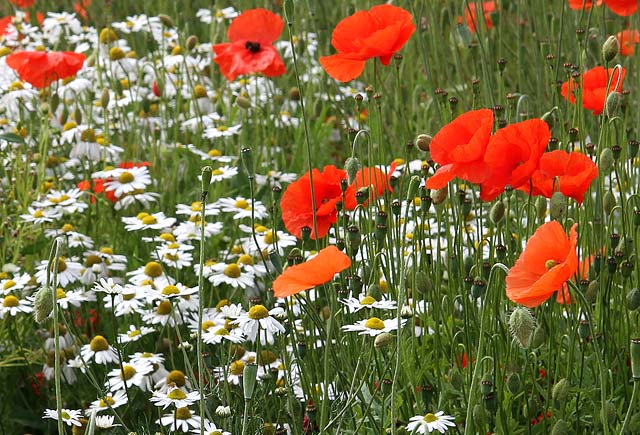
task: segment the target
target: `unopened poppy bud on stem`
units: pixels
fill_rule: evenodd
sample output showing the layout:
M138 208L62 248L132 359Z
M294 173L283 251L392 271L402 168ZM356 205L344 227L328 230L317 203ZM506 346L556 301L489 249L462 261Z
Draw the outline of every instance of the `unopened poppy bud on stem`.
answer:
M410 178L407 194L407 201L413 201L416 195L418 188L420 184L420 177L419 177L415 175Z
M550 215L551 219L556 220L561 220L566 212L567 206L567 201L565 196L560 192L554 192L551 197L550 204Z
M609 62L613 60L619 52L620 48L619 42L616 36L612 35L604 42L602 48L602 55L605 62Z
M251 179L253 179L255 175L254 169L254 165L252 149L248 147L241 149L242 161L248 176Z
M257 364L245 364L243 371L243 384L244 400L251 400L252 398L256 383L257 377Z
M345 171L347 172L348 180L348 184L352 184L355 182L356 176L361 167L359 160L355 157L348 157L345 162Z
M509 323L510 330L514 339L524 348L528 348L531 344L534 332L536 328L537 324L536 320L528 309L523 307L516 307L510 316Z
M202 181L202 186L201 190L203 194L204 194L208 193L211 181L212 175L212 170L211 166L206 166L201 169Z
M34 305L35 321L40 324L43 323L45 319L49 316L53 309L53 291L51 287L47 286L42 286L37 292L35 296Z
M632 374L634 381L640 381L640 338L635 338L631 339L630 350L630 354Z

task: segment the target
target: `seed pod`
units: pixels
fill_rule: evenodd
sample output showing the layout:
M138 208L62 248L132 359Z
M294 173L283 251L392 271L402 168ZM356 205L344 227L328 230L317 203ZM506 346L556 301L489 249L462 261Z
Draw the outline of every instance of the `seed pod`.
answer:
M494 391L494 384L493 384L491 375L487 373L483 377L480 388L481 389L481 393L484 395L488 394Z

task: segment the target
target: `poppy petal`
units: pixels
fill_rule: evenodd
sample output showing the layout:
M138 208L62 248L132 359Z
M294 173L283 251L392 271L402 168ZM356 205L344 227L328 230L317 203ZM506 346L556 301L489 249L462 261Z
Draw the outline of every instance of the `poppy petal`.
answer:
M240 41L251 41L269 45L279 38L284 26L284 22L280 16L272 12L262 8L255 8L257 9L246 10L232 21L227 34L229 40L233 42Z
M336 55L320 57L320 63L327 73L330 76L336 80L342 82L347 82L356 78L362 74L365 66L365 59L353 59L341 54L336 54Z
M334 246L329 246L319 251L315 257L303 263L289 267L273 282L274 297L285 297L294 295L306 290L323 284L332 280L335 274L350 267L351 261L347 255Z

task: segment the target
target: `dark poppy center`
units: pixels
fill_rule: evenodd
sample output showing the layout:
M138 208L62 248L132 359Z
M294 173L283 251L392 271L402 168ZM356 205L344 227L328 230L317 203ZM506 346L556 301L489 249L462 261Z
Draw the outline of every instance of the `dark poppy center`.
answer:
M250 51L250 52L255 53L259 52L261 47L259 42L247 41L245 44L245 48Z

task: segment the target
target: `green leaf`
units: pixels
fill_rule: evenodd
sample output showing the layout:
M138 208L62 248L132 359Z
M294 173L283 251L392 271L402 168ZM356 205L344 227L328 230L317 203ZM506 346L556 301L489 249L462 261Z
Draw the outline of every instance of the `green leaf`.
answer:
M16 143L23 144L25 143L24 139L20 136L14 133L3 133L5 134L0 134L0 139L4 140L11 143Z

